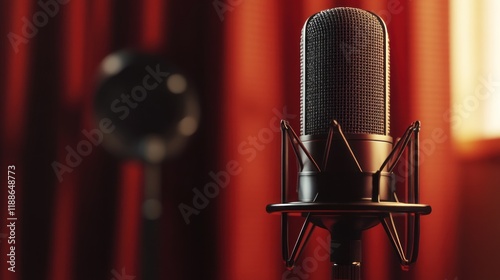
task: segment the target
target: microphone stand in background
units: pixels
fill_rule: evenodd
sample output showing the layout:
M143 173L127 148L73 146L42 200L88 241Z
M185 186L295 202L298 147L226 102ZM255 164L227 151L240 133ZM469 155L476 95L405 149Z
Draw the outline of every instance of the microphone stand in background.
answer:
M196 92L194 86L181 74L173 66L162 63L162 59L156 56L123 50L107 56L101 63L97 89L94 100L94 116L96 120L109 119L115 128L112 132L104 135L103 145L106 149L120 158L138 160L142 161L144 174L142 213L142 231L140 243L141 251L141 279L148 280L155 280L160 279L160 255L159 248L162 207L161 202L161 162L167 158L178 156L185 146L189 137L197 131L199 120L199 106Z

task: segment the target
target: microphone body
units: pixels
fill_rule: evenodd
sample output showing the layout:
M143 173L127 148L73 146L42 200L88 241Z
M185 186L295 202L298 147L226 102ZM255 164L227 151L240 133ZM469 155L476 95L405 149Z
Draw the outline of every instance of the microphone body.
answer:
M315 161L322 163L320 172L308 158L305 152L300 153L299 158L304 164L298 175L298 197L301 202L330 203L357 203L372 202L373 176L392 150L392 138L388 135L390 130L389 81L389 48L386 27L381 18L369 12L353 8L336 8L317 13L309 18L302 29L301 46L301 140L307 150ZM335 216L317 217L312 219L313 223L330 231L332 235L332 250L331 260L334 266L334 273L348 275L350 279L358 278L361 260L361 231L379 224L379 219L372 216L355 215L357 216ZM381 177L379 196L381 200L389 201L394 190L389 172L385 172ZM326 150L329 144L328 135L332 120L337 120L351 149L346 148L344 141L339 137L332 139L330 148Z

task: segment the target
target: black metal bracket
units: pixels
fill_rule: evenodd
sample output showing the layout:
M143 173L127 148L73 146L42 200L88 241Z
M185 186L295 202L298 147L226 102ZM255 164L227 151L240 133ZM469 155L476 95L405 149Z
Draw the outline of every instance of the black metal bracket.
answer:
M316 199L312 203L288 202L288 161L289 141L298 160L298 164L302 168L304 164L299 158L299 149L303 152L319 172L326 168L331 143L334 133L338 133L342 138L344 143L350 152L354 161L362 172L362 170L343 133L340 126L334 119L331 123L321 167L314 159L286 120L282 120L280 124L282 137L281 146L282 161L281 166L281 204L272 204L267 206L267 211L281 213L282 249L282 256L287 268L292 269L316 226L311 222L311 218L314 214L341 215L347 213L363 213L378 216L387 234L392 245L399 257L402 268L406 270L413 263L417 260L418 255L420 224L420 215L432 212L430 206L418 204L419 172L419 141L420 121L415 121L407 129L373 177L372 202L360 204L314 203ZM400 203L395 191L393 193L394 202L381 202L379 194L380 176L382 171L387 167L388 171L392 173L403 154L408 148L408 172L406 181L408 185L408 203ZM306 217L291 253L289 252L288 219L290 213L301 213ZM404 213L407 217L406 229L407 231L406 246L403 246L394 221L393 213Z

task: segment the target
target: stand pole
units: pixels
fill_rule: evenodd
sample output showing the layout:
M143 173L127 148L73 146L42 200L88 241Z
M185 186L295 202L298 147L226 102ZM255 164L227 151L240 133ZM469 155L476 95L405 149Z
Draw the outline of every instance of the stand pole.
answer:
M332 263L332 280L361 280L361 263L345 264L338 264Z
M144 175L145 177L145 187L143 207L143 220L142 243L142 279L149 280L159 279L159 269L160 265L159 256L159 250L158 242L159 238L161 207L161 169L159 164L145 163Z
M361 236L361 232L352 232L351 234L345 233L343 236L339 235L332 231L331 236L330 258L332 265L332 280L361 280L361 265L362 257Z

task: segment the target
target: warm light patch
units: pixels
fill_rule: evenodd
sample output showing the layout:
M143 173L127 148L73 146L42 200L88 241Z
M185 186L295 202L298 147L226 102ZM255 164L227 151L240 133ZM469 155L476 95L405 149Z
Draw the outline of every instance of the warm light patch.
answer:
M495 29L500 25L500 1L450 1L451 61L451 79L452 99L450 111L443 116L451 125L455 137L461 141L500 137L500 55L498 51L500 47L500 39Z
M482 35L487 39L484 43L485 50L484 55L485 66L490 77L488 82L490 87L489 89L490 97L485 107L484 122L484 136L487 138L496 138L500 137L500 52L500 38L498 32L498 28L500 25L500 1L488 1L487 5L484 5L483 9L485 13L484 29L485 31Z

